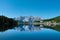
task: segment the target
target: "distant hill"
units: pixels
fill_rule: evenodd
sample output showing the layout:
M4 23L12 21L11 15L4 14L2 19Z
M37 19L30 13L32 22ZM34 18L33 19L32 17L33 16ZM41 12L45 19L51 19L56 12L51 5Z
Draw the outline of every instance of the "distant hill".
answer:
M42 21L46 22L50 21L53 22L60 22L60 16L55 17L50 19L46 19Z

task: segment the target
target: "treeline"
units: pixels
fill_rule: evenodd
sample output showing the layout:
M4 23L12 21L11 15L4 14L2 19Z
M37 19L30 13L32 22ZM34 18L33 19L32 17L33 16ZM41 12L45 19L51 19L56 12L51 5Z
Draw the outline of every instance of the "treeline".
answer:
M11 18L9 18L4 16L0 16L0 31L2 31L13 28L16 26L17 26L17 21Z

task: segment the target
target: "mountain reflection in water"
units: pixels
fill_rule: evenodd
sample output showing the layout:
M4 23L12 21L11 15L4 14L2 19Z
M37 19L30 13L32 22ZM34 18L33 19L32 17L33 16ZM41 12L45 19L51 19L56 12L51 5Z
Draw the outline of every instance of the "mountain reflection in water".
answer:
M22 25L19 27L15 27L16 30L23 31L30 31L28 32L35 31L42 30L43 29L43 25L38 26L30 25Z
M46 25L42 25L42 24L38 26L34 25L22 25L14 27L3 27L5 26L1 27L0 28L0 32L3 32L7 30L12 29L19 31L27 31L31 32L32 31L36 31L43 30L45 28L52 29L58 31L60 31L60 25L50 25L52 26Z

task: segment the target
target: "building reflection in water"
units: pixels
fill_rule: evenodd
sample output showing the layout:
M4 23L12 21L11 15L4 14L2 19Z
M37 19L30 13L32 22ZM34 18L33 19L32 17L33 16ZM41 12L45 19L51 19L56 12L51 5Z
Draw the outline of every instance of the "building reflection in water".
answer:
M13 29L20 31L29 31L27 32L35 31L42 30L43 29L43 25L38 26L30 25L20 25L20 27L16 27Z

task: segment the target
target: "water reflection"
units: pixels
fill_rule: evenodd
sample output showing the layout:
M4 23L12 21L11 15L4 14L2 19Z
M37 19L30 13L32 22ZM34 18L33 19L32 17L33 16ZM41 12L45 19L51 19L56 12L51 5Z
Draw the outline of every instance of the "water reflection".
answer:
M60 25L44 25L42 24L38 26L36 25L22 25L14 27L10 26L12 27L3 27L5 26L1 27L0 28L0 32L3 32L10 29L14 29L18 31L29 31L27 32L36 31L43 30L45 28L52 29L60 32Z
M16 26L8 26L10 27L6 26L2 26L1 28L0 26L0 32L3 32L10 29L12 29Z
M30 31L28 32L35 31L42 30L43 29L43 25L38 26L30 25L20 25L19 27L15 27L16 30L21 31Z

